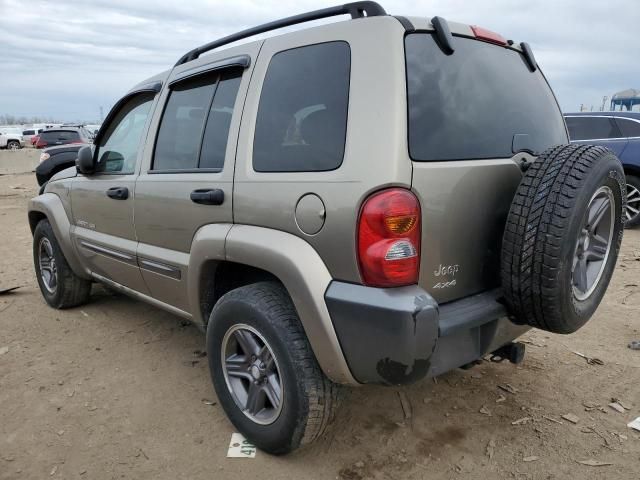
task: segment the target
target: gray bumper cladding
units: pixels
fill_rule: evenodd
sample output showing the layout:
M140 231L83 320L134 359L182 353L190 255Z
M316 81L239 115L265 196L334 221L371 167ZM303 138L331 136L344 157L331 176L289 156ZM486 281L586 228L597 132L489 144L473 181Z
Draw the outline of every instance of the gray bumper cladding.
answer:
M429 376L435 376L474 361L512 341L530 328L526 325L515 325L508 319L505 307L499 302L501 290L490 290L439 306L432 297L418 286L382 289L333 281L325 293L325 300L339 341L352 375L358 382L392 385L408 384Z
M437 303L423 290L416 286L412 286L388 289L368 287L334 281L329 286L325 295L327 306L336 332L351 372L358 382L397 385L412 383L426 376L431 367L431 357L434 351L439 333Z

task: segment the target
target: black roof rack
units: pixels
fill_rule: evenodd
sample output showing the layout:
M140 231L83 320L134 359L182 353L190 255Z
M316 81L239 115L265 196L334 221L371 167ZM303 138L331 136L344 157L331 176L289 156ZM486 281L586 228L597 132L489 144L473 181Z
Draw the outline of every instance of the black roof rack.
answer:
M181 65L191 61L197 59L201 54L230 43L259 34L293 25L335 16L349 14L353 19L357 18L377 16L385 16L386 12L382 6L373 1L359 1L338 6L321 9L285 18L247 29L211 42L192 50L188 52L177 62L175 66Z

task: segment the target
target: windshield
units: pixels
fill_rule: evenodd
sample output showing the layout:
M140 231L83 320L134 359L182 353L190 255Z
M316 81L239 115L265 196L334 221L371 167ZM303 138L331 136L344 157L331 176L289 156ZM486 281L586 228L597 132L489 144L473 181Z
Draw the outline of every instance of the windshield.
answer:
M532 73L519 52L473 39L455 37L455 53L445 56L430 33L409 34L405 39L409 119L409 148L411 159L419 161L460 160L469 159L511 158L517 149L525 148L538 154L552 145L567 143L568 139L562 115L550 88L539 69Z

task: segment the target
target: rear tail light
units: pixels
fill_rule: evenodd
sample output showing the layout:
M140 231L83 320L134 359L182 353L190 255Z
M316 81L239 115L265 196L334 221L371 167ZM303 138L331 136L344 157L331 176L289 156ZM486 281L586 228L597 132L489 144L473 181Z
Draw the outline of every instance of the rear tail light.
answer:
M368 285L379 287L393 287L417 283L420 260L420 205L415 195L408 190L399 188L391 188L371 195L363 204L360 213L357 238L359 267L363 282Z
M506 39L499 34L495 32L473 25L471 28L473 32L475 37L481 40L500 45L507 45L508 43Z

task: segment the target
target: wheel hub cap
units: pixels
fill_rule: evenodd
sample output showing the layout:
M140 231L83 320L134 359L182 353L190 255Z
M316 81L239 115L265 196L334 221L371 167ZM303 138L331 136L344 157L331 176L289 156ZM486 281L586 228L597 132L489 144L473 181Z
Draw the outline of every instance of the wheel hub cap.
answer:
M585 300L591 295L598 285L604 271L612 244L615 221L615 201L612 190L608 186L603 186L595 192L588 205L580 235L577 241L574 255L572 273L572 288L575 298L581 301Z
M45 289L50 293L55 293L57 286L57 265L53 253L53 249L50 241L44 236L40 241L38 251L38 260L40 271L40 278Z
M627 202L625 210L625 216L627 221L632 221L640 215L640 192L637 188L630 184L627 184Z
M225 335L222 342L221 357L221 363L227 387L234 401L240 410L249 418L256 423L264 425L273 423L280 414L284 400L282 382L277 361L271 348L262 335L253 327L243 324L238 324L230 328Z

